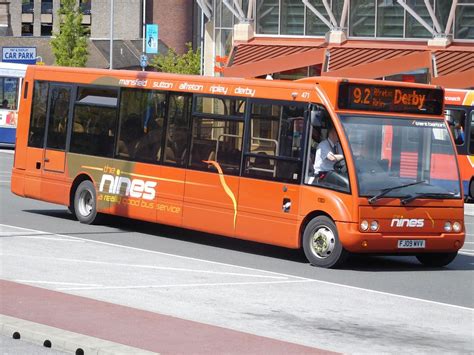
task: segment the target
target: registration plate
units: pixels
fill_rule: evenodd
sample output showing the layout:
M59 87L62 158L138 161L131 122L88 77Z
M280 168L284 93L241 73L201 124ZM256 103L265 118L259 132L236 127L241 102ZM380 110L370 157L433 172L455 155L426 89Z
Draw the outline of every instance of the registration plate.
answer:
M398 248L425 248L425 240L398 240Z

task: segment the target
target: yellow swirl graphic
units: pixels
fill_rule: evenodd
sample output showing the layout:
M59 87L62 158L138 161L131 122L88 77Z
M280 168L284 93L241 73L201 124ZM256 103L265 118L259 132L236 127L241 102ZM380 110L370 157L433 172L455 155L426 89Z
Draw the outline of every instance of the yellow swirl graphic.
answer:
M233 203L234 209L234 228L236 227L237 207L237 202L235 197L232 191L227 184L225 180L223 172L219 164L215 161L203 161L204 163L211 164L216 168L219 174L220 181L224 189L227 194L231 199Z

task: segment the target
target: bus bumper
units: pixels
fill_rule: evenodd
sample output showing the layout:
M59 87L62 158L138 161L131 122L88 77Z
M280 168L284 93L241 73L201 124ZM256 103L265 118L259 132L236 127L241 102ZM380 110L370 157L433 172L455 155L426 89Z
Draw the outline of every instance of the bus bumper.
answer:
M336 222L340 241L345 249L351 252L358 253L376 253L399 254L415 254L433 252L454 252L459 250L464 245L465 236L465 232L455 233L443 233L435 235L417 234L412 235L406 234L401 235L363 232L359 231L357 223ZM398 248L398 240L425 240L425 248Z

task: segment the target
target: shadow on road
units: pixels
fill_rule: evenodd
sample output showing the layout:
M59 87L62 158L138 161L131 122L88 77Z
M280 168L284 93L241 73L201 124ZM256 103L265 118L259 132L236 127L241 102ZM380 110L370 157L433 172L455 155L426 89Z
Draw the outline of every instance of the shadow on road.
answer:
M147 222L117 216L103 215L100 225L118 229L122 231L99 231L70 233L72 232L58 233L71 236L116 234L139 233L196 244L246 253L296 262L304 264L308 263L302 250L296 250L249 241L227 237L175 227ZM342 269L365 272L388 272L426 271L433 270L446 272L453 271L469 271L474 270L474 256L459 254L455 260L446 267L436 268L426 267L419 263L414 256L363 255L351 255ZM67 220L75 220L71 213L65 209L45 209L43 210L24 210L24 212Z

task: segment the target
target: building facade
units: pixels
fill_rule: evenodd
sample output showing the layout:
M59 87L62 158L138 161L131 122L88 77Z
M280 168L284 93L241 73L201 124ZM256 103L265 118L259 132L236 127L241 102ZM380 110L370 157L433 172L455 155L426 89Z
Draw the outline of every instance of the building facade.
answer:
M164 53L170 48L174 48L179 54L185 50L185 43L193 41L194 28L193 15L197 8L191 0L75 0L83 15L82 24L89 35L89 58L87 66L105 68L109 68L110 46L110 31L111 7L113 2L113 11L114 23L113 68L139 69L139 59L143 49L143 35L144 6L145 4L145 23L157 23L160 28L160 35L159 52ZM52 36L59 31L60 19L58 12L60 6L60 0L6 0L0 2L0 47L36 47L38 57L47 64L54 64L54 57L51 51L50 42Z
M344 76L411 81L466 88L474 86L474 0L269 0L195 0L207 19L205 30L208 54L205 59L205 74L248 77L265 77L270 75L274 78L291 79L315 75Z

